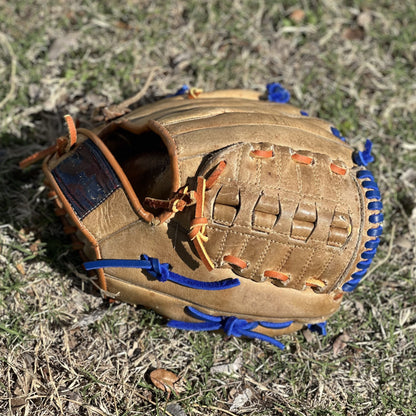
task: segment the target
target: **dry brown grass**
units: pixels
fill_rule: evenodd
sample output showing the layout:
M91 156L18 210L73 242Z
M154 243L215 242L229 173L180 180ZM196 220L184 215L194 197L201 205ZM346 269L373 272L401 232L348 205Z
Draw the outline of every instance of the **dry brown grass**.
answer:
M398 2L367 0L338 3L328 0L310 2L289 0L165 1L129 0L125 2L0 0L0 204L1 210L0 253L0 413L11 415L236 415L414 415L416 411L416 309L415 266L416 212L415 70L416 52L414 33L416 10L413 0ZM38 166L21 172L16 163L31 152L49 145L64 131L62 114L69 112L87 126L96 107L118 102L138 91L153 68L158 72L142 103L173 92L185 82L208 90L237 87L262 89L268 81L282 82L292 93L292 103L335 123L354 146L372 138L378 159L372 168L380 186L386 208L385 237L368 278L344 303L342 309L329 323L329 336L322 338L301 333L281 338L288 348L283 352L261 342L239 339L226 340L219 334L180 332L164 327L165 320L152 312L123 304L107 306L94 292L87 277L80 274L79 261L60 230L45 194ZM148 373L159 366L182 376L186 392L169 396L151 386ZM304 10L306 16L297 23L293 14L296 9ZM345 346L338 342L341 334L347 334Z

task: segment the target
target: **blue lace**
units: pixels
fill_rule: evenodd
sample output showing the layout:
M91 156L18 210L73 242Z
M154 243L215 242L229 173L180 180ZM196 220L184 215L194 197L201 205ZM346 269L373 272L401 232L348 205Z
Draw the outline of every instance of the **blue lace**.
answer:
M343 137L338 129L334 127L331 127L331 131L334 136L338 138L344 142L346 141L345 137Z
M293 321L289 321L281 323L274 323L262 321L251 322L232 316L213 316L202 312L193 307L189 306L184 309L190 316L204 322L188 322L173 320L169 321L167 325L174 328L187 330L200 331L208 330L209 331L222 329L228 336L234 336L238 337L243 336L257 339L268 342L281 349L284 349L284 345L280 342L273 338L253 331L251 331L260 325L266 328L277 329L285 328L291 325Z
M307 326L309 330L313 332L317 332L319 335L323 336L327 335L327 328L326 330L327 323L325 320L324 322L313 324L308 324Z
M190 89L191 88L187 85L185 83L182 87L177 90L175 94L171 95L173 96L177 96L186 94Z
M375 228L371 228L367 231L367 235L374 238L365 243L365 247L367 250L362 253L361 256L362 261L357 264L358 271L352 274L351 279L343 285L342 290L346 292L350 292L354 290L367 272L376 253L377 248L380 242L380 237L383 231L382 223L384 219L384 215L379 212L383 207L381 200L381 195L379 189L372 173L368 170L362 170L357 172L357 178L363 180L362 185L366 191L365 195L367 199L372 199L367 206L370 211L376 211L376 213L370 214L369 219L370 223L375 224L380 224ZM366 156L361 155L362 160L369 160L373 157L369 154L365 155ZM371 150L371 146L366 145L366 149L363 153Z
M183 86L178 89L175 93L166 95L166 98L168 98L183 95L187 94L189 92L190 88L188 85L184 84Z
M271 102L280 103L285 103L289 102L290 98L290 94L281 84L277 83L268 83L266 87L267 89L268 96L268 100Z
M171 271L171 266L167 263L160 263L158 259L149 257L146 255L142 255L140 260L128 259L103 259L95 261L85 262L84 266L86 270L93 270L103 268L138 268L144 270L161 282L171 281L180 285L195 289L208 290L223 290L232 288L237 286L240 284L239 279L228 278L220 281L210 282L199 281L182 276Z
M365 147L364 151L359 151L354 153L353 155L353 159L356 164L360 166L366 166L370 163L374 161L374 157L371 155L372 143L368 138L365 144Z

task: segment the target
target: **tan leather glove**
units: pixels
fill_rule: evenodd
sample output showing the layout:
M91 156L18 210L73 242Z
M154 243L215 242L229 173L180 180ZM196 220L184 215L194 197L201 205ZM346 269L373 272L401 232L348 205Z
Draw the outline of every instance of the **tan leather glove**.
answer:
M354 289L367 270L378 246L383 218L379 189L372 175L364 166L370 161L371 142L367 142L365 151L355 152L330 123L313 117L293 106L264 100L260 92L241 90L227 90L209 93L177 95L140 108L92 131L72 126L68 137L61 140L44 162L44 171L56 201L57 213L64 218L67 232L72 232L82 243L86 269L95 269L102 289L107 296L134 304L144 305L173 320L169 325L181 328L199 330L223 329L227 334L264 339L281 348L280 343L272 337L297 330L306 325L325 333L324 321L338 310L343 294ZM275 84L268 84L269 98L286 101L285 91Z

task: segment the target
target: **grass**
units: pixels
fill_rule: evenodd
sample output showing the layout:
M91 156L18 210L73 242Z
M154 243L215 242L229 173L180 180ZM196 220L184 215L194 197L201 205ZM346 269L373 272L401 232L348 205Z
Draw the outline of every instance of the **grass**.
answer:
M416 307L416 215L415 64L414 29L416 22L416 8L413 1L348 0L339 5L329 1L176 0L171 2L139 0L121 2L0 0L0 211L0 413L10 415L181 415L285 415L414 415L416 411ZM158 72L142 103L151 101L174 91L185 83L209 90L234 87L262 89L270 81L282 82L292 93L292 103L317 116L333 121L353 146L360 146L366 138L372 139L377 160L372 167L382 192L385 208L385 234L371 272L360 287L344 301L341 310L329 321L327 337L307 337L302 332L282 337L285 352L258 341L234 338L227 340L221 334L182 332L165 327L165 320L151 311L123 304L107 305L95 292L87 278L79 274L79 260L57 224L42 184L42 175L37 165L21 172L16 163L24 157L53 143L64 131L63 114L70 113L88 127L96 107L120 101L139 90L153 67ZM152 386L149 375L154 368L165 368L184 378L185 393L169 396ZM248 390L253 394L243 407L230 410L238 395ZM341 334L349 335L344 348L334 355L334 345ZM296 23L290 14L298 8L305 12L304 20ZM360 39L347 39L359 26L365 36ZM235 364L232 371L216 372L216 367Z

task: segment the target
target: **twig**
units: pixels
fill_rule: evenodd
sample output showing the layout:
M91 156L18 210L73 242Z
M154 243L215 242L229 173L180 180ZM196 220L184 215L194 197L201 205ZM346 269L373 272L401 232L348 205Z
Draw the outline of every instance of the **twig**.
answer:
M135 103L141 99L146 93L150 85L153 80L157 68L153 68L150 73L144 85L140 91L133 96L125 100L118 104L112 105L105 107L102 111L105 120L108 121L125 114L130 112L129 106Z
M9 81L10 87L8 92L2 101L0 101L0 109L11 99L13 98L15 92L16 86L16 73L17 59L12 48L10 43L7 38L6 35L0 32L0 42L4 44L10 56L11 61L11 65L10 76Z
M144 85L140 91L133 96L125 100L119 104L119 106L126 107L128 107L133 104L140 100L146 93L152 82L156 72L156 68L153 68L150 73Z

